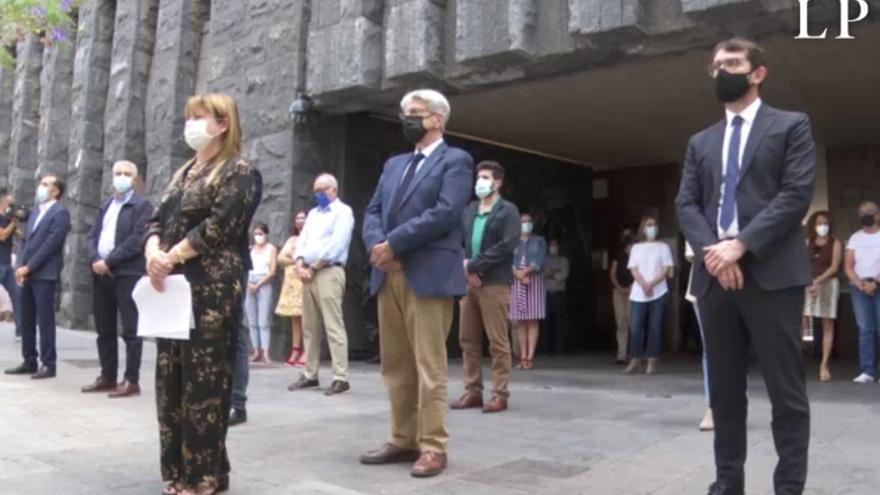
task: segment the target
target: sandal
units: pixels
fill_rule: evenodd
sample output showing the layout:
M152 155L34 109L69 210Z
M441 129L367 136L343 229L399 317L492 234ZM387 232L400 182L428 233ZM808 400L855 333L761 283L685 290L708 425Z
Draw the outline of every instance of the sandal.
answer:
M302 348L298 347L292 347L291 352L289 359L285 362L285 366L291 367L296 366L298 361L302 358L303 352Z
M525 359L524 362L523 368L527 370L529 370L533 369L533 359Z
M520 359L516 365L513 368L521 370L525 368L525 360L521 359Z

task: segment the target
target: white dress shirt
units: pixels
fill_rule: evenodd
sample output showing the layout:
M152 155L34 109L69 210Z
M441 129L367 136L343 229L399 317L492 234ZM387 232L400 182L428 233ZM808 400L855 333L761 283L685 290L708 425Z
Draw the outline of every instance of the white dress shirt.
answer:
M114 199L110 203L104 216L98 246L98 254L101 259L106 259L115 248L116 238L116 229L119 214L122 208L132 197L134 191L130 191L120 198L114 195Z
M58 201L53 199L54 200L49 200L43 203L38 206L39 212L38 216L33 225L32 231L36 230L37 227L47 211Z
M305 264L311 265L323 260L330 264L346 265L354 224L354 218L352 209L337 198L325 208L315 207L309 213L297 244L297 258L302 258Z
M741 167L750 132L762 102L759 98L739 114L726 110L726 116L727 126L725 132L722 154L722 178L720 186L721 190L718 213L718 226L719 238L724 239L734 238L739 234L738 213L738 209L735 205L734 216L732 223L726 231L721 228L721 214L724 197L724 191L725 187L724 180L728 166L727 162L731 136L733 131L732 121L738 114L743 120L740 130L740 148L739 153L740 163L736 165Z

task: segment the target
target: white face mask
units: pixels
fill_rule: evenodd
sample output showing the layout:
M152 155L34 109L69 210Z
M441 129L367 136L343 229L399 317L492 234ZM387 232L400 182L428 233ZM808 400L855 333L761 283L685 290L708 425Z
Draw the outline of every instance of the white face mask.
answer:
M530 235L532 233L533 229L533 224L530 222L525 222L521 223L521 230L522 234L526 235Z
M559 252L559 247L557 246L550 246L549 249L549 254L553 256L558 256Z
M823 225L817 225L815 229L817 234L821 237L825 237L829 235L830 231L830 225L825 224Z
M49 198L48 188L42 184L37 187L36 193L36 199L37 203L41 204L47 201Z
M649 226L645 228L645 234L648 240L654 240L657 238L658 232L658 227L656 226Z
M484 178L478 178L475 184L475 193L478 198L483 199L491 195L492 193L492 180Z
M212 136L208 131L208 123L206 119L190 119L186 121L184 133L184 137L186 142L189 147L196 151L201 151L208 145L215 136Z
M261 234L254 234L254 239L257 245L262 245L265 243L266 239L265 235Z
M133 179L134 178L130 177L121 175L119 176L114 176L113 181L113 186L117 193L122 194L126 194L132 189Z

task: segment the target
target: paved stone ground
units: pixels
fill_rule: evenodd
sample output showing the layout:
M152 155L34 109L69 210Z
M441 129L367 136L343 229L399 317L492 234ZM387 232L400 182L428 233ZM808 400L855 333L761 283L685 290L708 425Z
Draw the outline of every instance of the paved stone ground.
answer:
M249 422L230 431L229 446L233 466L231 494L288 493L334 495L377 494L538 494L663 495L702 494L713 477L711 435L698 432L696 426L703 410L698 363L682 360L664 364L658 377L622 376L605 355L538 361L539 369L513 374L511 411L490 418L474 410L450 414L451 445L450 466L445 475L429 480L410 479L407 466L369 467L357 463L360 451L377 446L386 438L388 406L377 367L356 363L351 375L352 392L332 399L315 392L288 393L285 386L296 378L296 370L267 366L251 371ZM159 492L157 431L152 390L155 350L152 344L145 345L143 395L134 399L110 400L101 395L82 395L78 389L98 374L92 333L60 331L58 379L36 383L25 377L0 376L0 492L4 494L154 494ZM810 383L814 422L808 494L874 494L880 484L876 445L880 445L880 386L858 386L847 382L854 370L838 368L834 384ZM775 458L769 426L769 407L761 380L757 374L752 380L747 494L772 493L771 477ZM0 367L18 364L19 353L8 324L0 325ZM451 396L461 392L459 363L452 363Z

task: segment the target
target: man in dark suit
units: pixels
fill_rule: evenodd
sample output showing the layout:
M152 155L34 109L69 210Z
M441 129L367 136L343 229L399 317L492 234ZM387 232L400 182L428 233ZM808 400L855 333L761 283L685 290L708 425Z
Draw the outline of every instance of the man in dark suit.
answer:
M447 406L447 364L446 339L452 323L454 297L466 294L466 278L462 268L464 259L460 221L463 210L472 194L473 160L469 154L444 144L443 133L450 114L450 105L443 95L433 90L418 90L405 95L401 103L404 134L415 147L415 151L393 157L386 162L377 188L365 214L363 236L372 263L371 294L378 294L381 365L391 404L391 440L381 448L363 454L360 461L366 465L416 461L410 473L417 478L438 475L445 469L448 438L445 422Z
M764 376L772 408L772 431L779 460L774 475L775 494L801 494L805 486L810 428L810 416L800 344L800 316L804 302L804 288L811 280L801 224L812 199L816 157L809 119L805 114L781 111L762 103L758 92L768 73L763 50L749 40L735 39L720 43L715 49L710 71L715 80L717 96L726 106L726 119L692 137L688 145L680 190L676 202L680 227L695 252L693 286L703 323L708 357L711 404L715 417L715 451L717 479L710 488L710 495L744 494L744 464L746 457L747 375L751 342Z
M517 206L501 197L504 169L498 162L485 161L478 164L475 193L479 199L466 207L461 222L465 252L467 256L464 267L468 281L467 296L460 301L459 340L463 355L463 369L465 392L461 398L449 405L453 409L483 408L484 413L496 413L506 410L509 393L508 387L512 362L509 333L509 313L510 287L513 281L514 252L521 235L520 213ZM493 387L491 400L484 407L483 400L482 365L483 333L488 337L492 366Z
M138 177L137 165L128 161L115 162L112 170L114 194L101 204L95 223L88 236L88 247L93 276L93 312L97 334L97 344L102 374L92 383L81 388L82 393L109 392L110 399L140 395L139 378L143 341L137 336L138 311L132 296L133 289L145 272L145 262L143 250L143 239L147 224L153 212L151 203L136 193L133 186ZM122 337L126 347L126 366L123 381L117 385L118 353L117 322L120 318L122 322Z
M53 378L56 374L56 336L54 303L55 289L60 277L63 265L63 250L66 237L70 229L70 214L59 202L65 190L65 182L52 174L41 179L36 196L38 205L31 213L23 240L19 265L15 273L16 281L21 288L20 298L22 333L22 351L24 362L17 367L6 370L6 374L31 374L33 379ZM38 324L40 331L40 350L38 355L36 345L36 329ZM38 369L38 357L43 363Z

